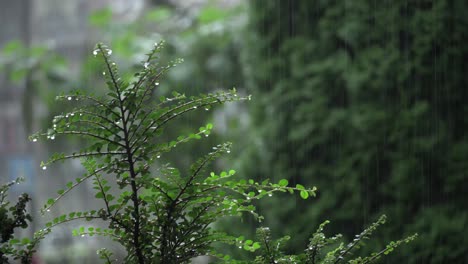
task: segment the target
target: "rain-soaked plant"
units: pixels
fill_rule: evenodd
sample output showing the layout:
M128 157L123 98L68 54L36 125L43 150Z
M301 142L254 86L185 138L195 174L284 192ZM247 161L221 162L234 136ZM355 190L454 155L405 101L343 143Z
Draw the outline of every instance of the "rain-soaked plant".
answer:
M26 210L27 203L31 200L28 194L24 193L19 196L17 203L12 205L8 199L8 192L12 185L19 184L23 179L19 178L14 181L0 185L0 263L9 263L10 259L18 260L22 263L30 263L34 250L37 240L31 242L29 238L18 239L14 238L14 231L19 228L24 229L28 227L28 222L32 221L32 217Z
M86 181L91 181L95 190L95 198L101 201L102 209L80 212L69 212L46 224L46 228L40 231L39 236L51 231L54 226L74 220L105 220L108 228L92 227L82 227L73 231L74 236L99 235L108 237L125 247L127 253L125 263L188 263L191 258L202 255L217 255L212 246L214 242L245 245L245 241L213 229L212 224L225 216L238 216L244 213L249 213L260 219L252 202L276 192L298 192L303 199L315 194L315 188L308 189L298 183L295 187L288 186L288 181L283 179L277 183L248 181L236 178L234 170L215 172L206 172L207 165L224 153L230 153L230 142L215 146L212 151L196 161L187 172L181 172L167 164L161 164L159 157L183 143L210 135L213 125L208 123L195 132L187 135L174 135L173 141L165 142L161 136L165 129L175 119L189 112L209 110L213 106L228 102L251 99L237 95L235 90L187 97L174 91L171 97L153 100L154 91L158 88L161 76L178 62L166 66L158 64L157 58L163 43L157 43L148 55L147 60L143 62L141 71L135 74L133 79L127 82L120 77L116 64L111 59L112 50L99 43L93 53L102 58L108 91L105 96L97 96L77 90L56 98L75 105L74 110L54 117L51 129L31 136L32 142L43 136L52 141L55 137L67 135L86 138L88 144L77 152L69 154L54 154L48 161L41 164L44 170L54 162L79 158L87 172L57 192L58 196L47 201L43 208L43 212L49 211L58 201L76 187ZM97 252L106 263L113 263L112 252L102 249ZM259 248L259 243L247 245L249 250L254 251Z
M316 264L336 264L340 263L361 264L373 263L378 260L384 255L387 255L403 243L408 243L416 238L417 234L412 235L400 240L390 242L387 246L380 251L371 254L365 257L353 256L354 251L364 246L364 240L369 239L372 234L380 225L384 224L386 220L385 214L359 234L357 234L353 240L347 244L340 242L341 237L340 233L328 239L323 232L324 227L330 222L326 221L321 224L315 233L313 233L306 248L302 254L294 255L287 255L282 250L286 243L290 239L289 235L276 240L272 240L269 228L257 228L257 238L260 250L258 255L254 262L259 264L274 263L293 263ZM248 241L249 245L254 242Z

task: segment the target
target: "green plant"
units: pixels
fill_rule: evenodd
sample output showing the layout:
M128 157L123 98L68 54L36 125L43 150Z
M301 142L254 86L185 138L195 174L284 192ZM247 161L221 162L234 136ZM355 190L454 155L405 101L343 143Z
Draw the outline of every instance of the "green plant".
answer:
M20 240L13 237L15 231L18 227L24 229L28 227L28 222L32 221L32 218L26 210L27 203L31 200L28 194L23 193L19 196L16 204L10 206L10 202L7 199L9 190L12 185L19 184L23 179L19 178L14 181L0 186L0 233L1 237L0 244L0 263L9 263L9 258L22 261L20 263L30 263L34 251L35 243L32 243L27 237Z
M260 243L260 253L262 254L255 259L255 263L261 264L268 263L294 263L317 264L334 264L347 262L353 264L362 264L373 263L382 257L382 255L387 255L403 243L408 243L416 238L417 233L404 239L390 242L385 248L378 252L373 253L366 257L359 257L353 256L354 251L364 245L364 240L369 239L372 234L380 225L384 224L386 220L386 216L384 215L359 234L350 242L346 245L342 242L335 246L340 240L341 234L336 235L328 239L323 232L324 227L331 222L326 221L321 224L315 233L313 233L306 248L302 254L294 255L287 255L283 253L283 249L290 237L286 236L276 240L271 240L270 228L261 228L257 229L257 236Z
M106 236L121 244L127 250L126 263L185 263L194 257L205 254L218 256L212 246L214 242L241 244L242 240L211 228L219 218L249 213L261 220L252 202L277 192L298 192L303 199L315 194L315 188L307 189L298 183L295 187L288 187L288 181L284 179L272 184L267 180L260 183L252 180L235 179L235 170L206 173L206 166L222 154L230 152L230 142L213 147L213 151L193 163L189 172L183 174L177 169L160 162L161 156L183 143L210 135L213 124L200 127L198 132L179 136L168 142L159 141L165 129L176 118L193 111L206 111L215 105L251 98L238 96L235 90L188 97L175 91L170 98L162 97L156 102L152 100L154 90L158 88L161 76L178 62L172 63L168 66L159 65L157 59L163 43L157 43L150 52L140 71L131 79L126 80L118 74L116 65L111 59L112 50L100 43L92 53L102 57L105 69L102 73L106 80L108 91L107 96L97 97L78 90L58 96L58 100L73 103L84 102L68 113L56 116L50 129L31 136L32 142L43 136L52 141L57 136L67 135L82 137L88 140L88 146L71 155L55 154L41 165L44 170L53 162L79 158L87 172L84 176L66 184L66 188L58 191L58 197L49 199L43 208L43 213L47 211L71 190L90 179L96 192L95 198L102 202L102 209L83 212L71 212L53 219L39 234L49 233L55 225L76 220L103 220L108 223L108 228L92 227L82 227L72 232L75 236L98 235ZM102 259L111 264L111 251L102 248L99 252ZM248 249L255 251L256 247Z

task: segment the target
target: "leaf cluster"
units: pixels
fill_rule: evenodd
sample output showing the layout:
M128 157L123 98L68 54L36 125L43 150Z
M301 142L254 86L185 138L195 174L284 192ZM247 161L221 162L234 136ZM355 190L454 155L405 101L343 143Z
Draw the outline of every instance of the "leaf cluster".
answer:
M8 191L13 185L18 184L24 179L19 178L14 181L4 184L0 186L0 233L1 237L0 244L0 263L9 263L10 258L21 261L21 263L29 263L34 252L34 248L35 244L31 242L28 238L24 238L21 240L14 238L14 232L19 228L24 229L28 227L28 222L32 222L32 218L26 209L27 203L31 200L28 194L24 193L19 196L16 204L11 204L8 200Z

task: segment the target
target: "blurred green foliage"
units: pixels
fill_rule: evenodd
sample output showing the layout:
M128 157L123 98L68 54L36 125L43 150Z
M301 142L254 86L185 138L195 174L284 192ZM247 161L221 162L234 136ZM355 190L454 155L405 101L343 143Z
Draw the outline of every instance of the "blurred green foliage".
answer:
M350 236L376 216L385 212L393 222L369 248L379 247L397 234L420 233L420 239L403 249L404 253L388 258L388 263L462 263L468 261L467 211L461 208L466 208L466 194L468 139L465 133L468 127L467 86L468 82L467 67L468 47L465 43L468 33L468 4L464 1L358 1L250 1L251 33L249 40L249 90L257 101L252 107L257 135L251 134L251 148L245 151L242 173L261 179L266 177L281 178L313 184L319 187L319 199L311 203L298 200L295 204L273 201L263 205L260 210L266 217L268 225L284 234L298 234L289 251L297 251L311 232L310 228L327 219L331 219L330 230Z

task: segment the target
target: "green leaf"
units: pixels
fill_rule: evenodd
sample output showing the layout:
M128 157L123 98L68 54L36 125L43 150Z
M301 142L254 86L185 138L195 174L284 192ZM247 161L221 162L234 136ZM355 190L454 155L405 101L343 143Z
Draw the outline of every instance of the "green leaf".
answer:
M91 25L96 26L104 26L110 23L112 18L112 11L110 8L106 8L93 12L89 17L89 21Z
M11 41L7 43L4 47L2 51L6 54L11 54L16 51L22 48L23 46L21 42L16 40L15 41Z
M73 182L69 182L66 184L67 188L72 188L73 184Z
M157 22L161 22L167 20L172 14L172 13L171 9L165 7L159 6L155 9L148 12L145 17L146 17L147 20Z
M10 246L11 245L17 244L21 241L18 239L12 239L10 240L9 241Z
M199 22L204 23L210 23L224 19L227 15L228 14L225 10L211 6L208 6L201 11L199 16L198 18Z
M296 188L299 190L305 190L305 187L304 186L300 184L296 184Z
M301 198L306 199L309 197L309 193L307 191L303 190L301 190L300 193Z
M278 184L280 185L278 186L285 187L289 184L287 183L289 183L288 180L284 179L281 179Z
M259 243L257 242L255 242L252 246L253 249L256 250L260 248L261 247Z

